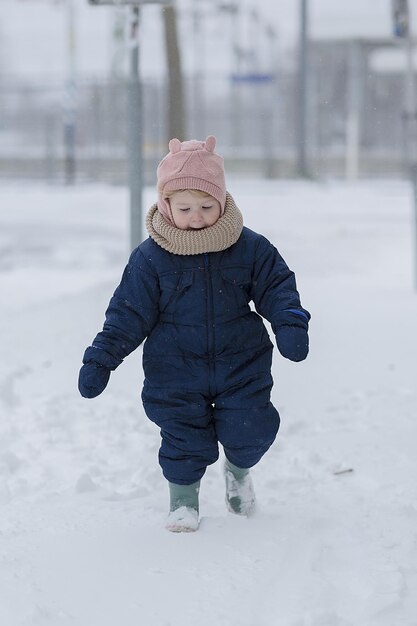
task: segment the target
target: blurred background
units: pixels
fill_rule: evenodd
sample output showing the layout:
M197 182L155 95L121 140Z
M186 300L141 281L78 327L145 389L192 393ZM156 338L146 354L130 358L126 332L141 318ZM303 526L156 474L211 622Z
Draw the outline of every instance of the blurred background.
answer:
M128 180L129 138L142 147L143 184L154 184L155 165L165 153L169 137L200 138L215 133L229 173L245 176L248 172L268 178L304 177L381 178L404 176L407 153L407 109L410 105L410 48L399 30L401 17L393 19L396 2L389 0L189 0L176 0L167 7L156 0L134 11L131 6L91 6L87 0L0 0L0 177L10 179L35 179L68 184L93 180L123 185ZM409 36L411 41L417 15L417 0L410 0ZM132 80L140 89L132 101Z

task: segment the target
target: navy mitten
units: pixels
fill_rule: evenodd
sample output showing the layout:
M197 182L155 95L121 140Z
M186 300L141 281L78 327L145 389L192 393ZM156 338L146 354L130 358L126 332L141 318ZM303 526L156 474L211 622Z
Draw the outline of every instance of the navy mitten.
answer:
M282 356L293 361L298 362L303 360L307 357L309 350L309 339L307 331L303 328L299 326L281 325L276 334L277 346Z
M82 366L79 374L78 387L81 395L86 398L93 398L101 394L106 387L110 377L111 370L108 368L93 361L89 361Z

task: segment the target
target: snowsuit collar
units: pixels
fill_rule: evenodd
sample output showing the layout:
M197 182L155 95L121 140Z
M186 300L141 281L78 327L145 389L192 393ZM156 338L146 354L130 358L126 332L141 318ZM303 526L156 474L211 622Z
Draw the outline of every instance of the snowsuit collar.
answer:
M192 255L222 251L230 247L237 242L241 234L243 226L243 218L231 195L227 193L224 213L214 225L200 230L182 230L168 223L158 210L156 202L149 210L146 217L146 227L150 236L158 245L172 254L183 255Z

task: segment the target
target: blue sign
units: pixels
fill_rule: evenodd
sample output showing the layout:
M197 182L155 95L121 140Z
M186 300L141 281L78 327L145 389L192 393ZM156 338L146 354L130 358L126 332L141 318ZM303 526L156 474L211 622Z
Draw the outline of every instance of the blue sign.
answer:
M237 83L253 83L257 84L264 83L269 83L275 80L275 75L268 73L257 73L253 73L241 74L232 74L230 78L232 82Z

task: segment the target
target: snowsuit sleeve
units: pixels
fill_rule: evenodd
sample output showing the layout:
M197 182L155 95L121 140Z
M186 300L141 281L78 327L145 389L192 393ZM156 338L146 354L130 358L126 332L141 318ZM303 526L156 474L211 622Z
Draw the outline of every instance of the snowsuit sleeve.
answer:
M94 362L113 370L122 362L124 358L138 347L149 334L156 323L158 318L159 286L157 278L146 261L139 247L133 252L125 269L120 283L113 295L106 311L103 329L95 338L91 346L85 351L83 363Z
M295 276L273 245L262 237L257 249L254 270L252 296L257 312L271 323L274 334L278 334L280 328L286 326L302 328L307 332L310 313L301 306L299 294L297 290Z

